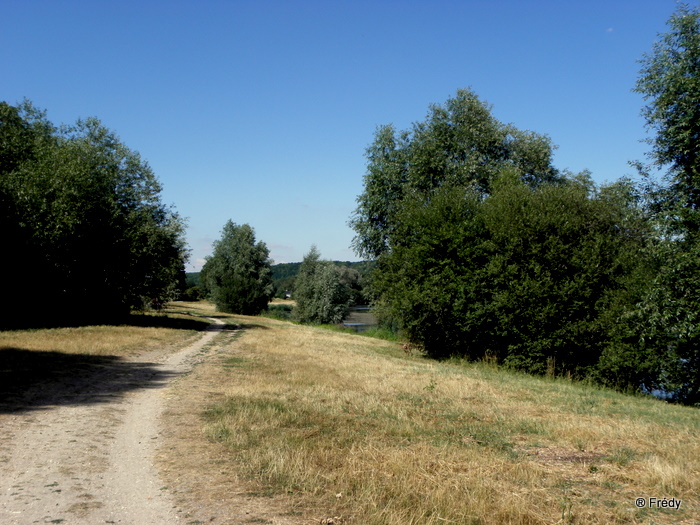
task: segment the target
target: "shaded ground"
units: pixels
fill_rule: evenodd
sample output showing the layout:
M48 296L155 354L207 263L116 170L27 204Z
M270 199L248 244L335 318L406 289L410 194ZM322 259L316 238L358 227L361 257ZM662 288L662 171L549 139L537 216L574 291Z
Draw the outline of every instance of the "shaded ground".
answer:
M54 352L31 351L19 348L0 349L0 414L21 413L56 406L108 403L130 391L159 387L173 377L173 373L158 366L156 362L131 361L115 356L95 356Z
M162 391L173 379L189 371L219 330L213 329L197 336L193 343L182 349L165 349L128 359L106 356L69 355L56 352L32 352L18 348L5 348L0 353L0 524L56 523L87 524L111 523L130 524L167 524L181 522L181 513L176 509L168 491L164 490L153 462L161 436L159 417L162 410Z

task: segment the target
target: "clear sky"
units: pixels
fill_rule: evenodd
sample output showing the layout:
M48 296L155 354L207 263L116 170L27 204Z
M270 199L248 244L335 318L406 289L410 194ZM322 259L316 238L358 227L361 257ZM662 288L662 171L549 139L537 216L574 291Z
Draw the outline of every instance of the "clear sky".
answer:
M264 0L72 1L0 0L0 99L14 105L27 97L57 125L94 115L148 161L164 187L162 199L188 218L189 270L198 270L227 219L251 225L277 262L298 262L314 243L325 259L359 260L350 247L354 232L346 224L362 191L366 162L364 152L379 125L392 123L401 130L425 118L429 104L444 102L460 88L472 88L502 122L548 135L557 146L555 166L573 171L589 169L598 183L635 175L627 161L643 159L645 130L640 114L644 101L631 91L638 77L640 57L649 50L676 7L676 0L502 0L424 1Z

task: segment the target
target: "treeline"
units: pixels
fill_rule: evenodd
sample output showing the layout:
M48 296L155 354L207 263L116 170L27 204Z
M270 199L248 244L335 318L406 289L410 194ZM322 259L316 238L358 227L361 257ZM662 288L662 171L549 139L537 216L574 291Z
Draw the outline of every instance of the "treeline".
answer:
M149 166L96 119L81 120L70 126L56 126L28 102L15 106L0 101L0 229L3 235L3 255L0 259L0 274L4 276L2 325L6 328L34 324L59 324L110 320L129 313L133 308L158 307L174 297L184 282L185 243L183 220L160 201L161 186Z
M321 255L315 244L304 257L300 265L298 274L295 278L293 295L296 305L292 314L292 318L302 323L333 324L341 323L348 314L349 307L369 302L366 289L367 285L365 278L357 269L331 261L321 259ZM372 264L360 264L359 267L364 269L371 268Z
M214 253L208 257L199 277L200 295L214 302L219 311L245 315L256 315L266 310L275 290L272 277L272 267L269 252L264 242L256 240L253 228L247 224L239 225L229 220L225 225L220 239L214 243ZM340 323L346 315L349 306L362 300L361 276L357 270L321 260L319 251L313 246L300 265L291 267L297 270L294 280L293 296L297 302L292 315L296 321L307 323ZM282 275L291 268L286 267ZM188 290L187 295L191 294L193 290Z
M285 291L294 294L296 278L302 268L302 262L296 263L283 263L272 265L272 275L275 292L276 297L285 298ZM375 265L373 261L329 261L334 265L340 268L345 268L357 271L361 282L360 287L365 288L365 280Z
M201 272L188 274L187 282L190 286L183 295L186 300L210 299L219 311L245 315L257 315L268 309L276 289L273 275L275 267L269 257L269 251L264 242L256 240L254 229L248 224L239 225L229 220L223 228L220 239L215 242L212 255L208 256ZM277 268L277 284L284 287L280 293L284 296L290 290L296 306L282 305L282 318L287 319L291 318L299 322L320 324L341 322L346 316L350 306L367 302L363 277L357 269L320 258L320 251L313 245L301 263L284 264ZM355 265L365 270L372 267L374 263L362 263Z
M360 255L378 262L373 277L376 311L384 323L401 330L410 341L423 347L429 356L486 359L520 370L588 379L621 389L661 391L678 401L693 404L700 400L700 76L700 11L682 6L670 21L671 30L645 59L636 90L650 102L643 112L656 137L652 142L651 165L637 164L643 174L658 166L668 170L659 184L646 175L639 184L625 179L598 187L587 173L574 174L560 171L553 164L550 138L504 124L493 117L490 107L469 90L461 90L444 104L431 106L426 119L403 131L381 126L367 151L368 169L352 224L356 232L355 247Z
M294 263L280 263L271 265L271 276L274 289L274 296L280 298L286 298L287 293L294 295L296 277L300 271L302 262L296 262ZM331 261L335 266L344 267L355 270L359 273L361 290L365 290L367 285L367 278L375 265L374 261ZM201 298L204 294L201 285L201 272L186 272L186 293L188 297L194 300ZM356 304L360 303L359 297Z

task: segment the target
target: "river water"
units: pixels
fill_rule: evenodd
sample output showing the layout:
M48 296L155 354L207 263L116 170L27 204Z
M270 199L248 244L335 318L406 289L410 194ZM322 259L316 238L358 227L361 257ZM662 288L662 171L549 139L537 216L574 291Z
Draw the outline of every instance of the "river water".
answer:
M361 305L350 308L349 313L343 322L343 325L353 328L357 332L362 332L377 326L377 321L371 310L371 307L364 305Z

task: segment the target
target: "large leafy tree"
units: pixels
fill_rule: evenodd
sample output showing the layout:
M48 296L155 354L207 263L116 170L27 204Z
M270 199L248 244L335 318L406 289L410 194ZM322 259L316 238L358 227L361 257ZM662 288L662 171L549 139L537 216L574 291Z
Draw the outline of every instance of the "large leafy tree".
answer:
M9 292L18 307L15 311L20 318L24 307L51 306L45 313L53 321L79 321L86 318L105 319L148 305L158 306L175 295L178 282L183 273L186 254L183 222L175 212L160 202L161 186L149 166L96 119L80 120L74 125L57 128L29 103L16 107L0 103L0 198L4 207L0 219L6 239L6 252L13 256L4 258L2 272L10 286Z
M350 283L354 280L346 269L342 269L330 261L322 260L316 246L312 246L310 250L304 257L295 281L294 296L296 303L294 315L297 320L304 323L340 323L347 314L348 309L351 299L351 292Z
M477 359L487 356L511 367L538 373L548 372L595 378L618 386L639 385L643 379L660 375L660 359L647 359L644 374L631 377L616 327L627 306L641 300L655 265L647 249L654 234L635 187L626 181L598 188L587 174L561 174L552 165L552 146L548 138L499 123L473 93L463 90L443 106L432 106L427 120L398 135L390 126L379 129L368 151L369 161L364 190L351 223L357 232L356 249L363 255L378 258L373 284L380 319L397 327L434 357L462 356ZM612 375L601 369L602 360L617 367ZM636 355L637 346L624 347Z
M42 130L32 124L18 108L0 101L0 229L3 241L3 255L0 259L0 274L3 278L3 295L11 299L20 310L34 302L39 302L47 299L52 300L46 293L40 294L35 293L42 288L37 281L42 279L43 256L32 241L32 229L25 219L26 211L31 204L31 195L24 195L26 184L22 184L18 169L35 159L44 142L49 149L55 144L55 139L52 135L52 130ZM4 322L11 327L20 316L8 309Z
M668 32L660 35L651 52L641 59L642 66L635 90L644 96L648 104L641 110L651 132L649 157L657 168L666 168L665 186L657 187L650 195L662 241L656 246L656 255L659 261L659 272L650 282L645 298L629 311L623 325L626 336L620 342L620 348L639 347L659 362L662 372L649 387L661 389L679 401L691 404L700 404L700 233L700 8L681 5L668 21Z
M224 226L220 240L215 243L213 252L202 269L201 281L219 310L224 312L248 315L257 315L266 308L274 292L269 251L262 241L256 242L254 230L249 224L238 225L229 220Z
M368 163L364 191L358 198L358 206L350 222L357 234L354 241L355 250L366 258L376 258L390 248L395 230L401 201L408 196L421 195L426 197L443 185L470 188L482 195L490 193L492 180L505 168L515 168L522 180L532 187L559 179L559 175L552 165L552 144L546 136L518 129L500 122L492 116L490 107L472 91L463 89L442 105L431 105L425 120L414 124L410 130L398 131L390 125L380 127L366 153Z

